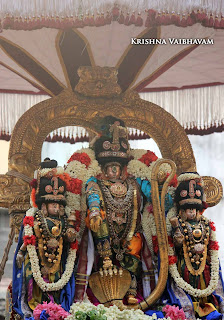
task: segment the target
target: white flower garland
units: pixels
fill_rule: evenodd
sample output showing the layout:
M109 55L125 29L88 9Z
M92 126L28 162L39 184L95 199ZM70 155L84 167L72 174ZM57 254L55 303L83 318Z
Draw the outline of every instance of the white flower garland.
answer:
M139 159L148 152L146 151L148 150L140 149L131 149L130 152L130 156L134 158L134 160L138 160Z
M180 175L177 180L178 180L179 183L184 181L191 180L199 179L201 184L202 184L203 187L204 185L204 183L202 178L199 174L191 173L182 173L184 174L180 174Z
M124 310L122 311L118 309L118 307L114 305L115 306L105 307L104 305L100 304L96 306L91 303L78 302L76 303L75 303L71 306L70 311L71 315L66 318L68 320L74 320L76 319L75 314L76 312L81 311L85 313L92 310L102 311L106 312L103 314L106 316L107 320L154 320L158 319L155 313L151 316L144 314L144 312L139 309L135 310L134 309L128 310L130 309ZM171 320L169 316L168 318L162 318L162 320Z
M132 175L136 178L140 177L142 179L146 179L149 181L151 181L151 177L152 171L153 168L160 159L156 159L158 160L152 162L149 167L145 164L142 162L138 160L133 160L129 161L127 168L127 172ZM166 173L170 173L171 172L171 168L169 164L164 163L160 165L160 170Z
M76 210L79 211L84 211L82 210L87 208L84 206L85 198L85 185L88 179L93 176L96 176L102 172L98 162L95 158L95 154L94 151L88 148L83 148L79 150L74 153L85 153L90 157L91 161L91 162L87 169L85 165L80 162L76 160L74 160L67 164L65 171L67 173L73 178L76 178L82 181L82 190L81 194L75 194L71 192L66 192L66 199L67 205L65 209L65 211L68 216L73 212Z
M57 175L62 174L64 173L64 169L62 167L58 167L56 168L45 168L40 170L42 171L39 171L40 176L43 177L47 175L47 173L52 171L53 170L55 171Z
M32 272L35 281L42 291L56 291L60 290L67 284L70 279L74 269L74 265L76 257L76 249L70 249L69 252L66 263L65 270L62 276L57 282L53 283L47 283L43 280L40 269L40 264L35 245L28 244L27 247L28 252L31 264ZM26 224L24 228L26 237L27 236L32 236L33 234L33 229L30 225ZM33 217L35 214L37 210L36 208L32 208L27 211L26 216Z

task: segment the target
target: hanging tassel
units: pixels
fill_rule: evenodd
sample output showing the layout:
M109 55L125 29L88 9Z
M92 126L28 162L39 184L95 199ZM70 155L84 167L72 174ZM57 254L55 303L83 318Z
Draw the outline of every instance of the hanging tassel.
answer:
M143 20L140 13L138 13L138 17L137 17L135 25L138 26L142 26L143 24Z
M127 13L127 14L124 21L124 25L128 26L129 24L130 16L129 18L129 13Z
M184 15L183 16L180 22L180 26L183 27L187 27L187 22Z
M155 19L154 24L157 25L161 25L161 13L158 13L157 17Z
M214 19L211 13L210 18L208 23L208 27L213 27L214 25Z
M214 28L217 29L219 29L220 25L220 23L217 16L216 16L214 24Z
M122 11L118 19L119 24L124 24L125 19L123 14Z
M188 26L192 26L195 22L191 15L189 13L188 16L186 20L187 27Z
M156 12L154 10L150 9L149 11L148 9L148 14L147 18L145 22L145 27L149 27L153 25L154 25L155 21Z
M105 20L105 24L111 24L112 20L112 16L110 12L108 10L107 13Z
M224 28L224 17L222 16L220 23L220 28Z
M129 25L137 23L136 22L135 13L133 12L131 16L129 21Z
M171 18L172 25L173 24L178 25L180 21L179 15L178 17L175 13L172 13ZM179 17L179 21L178 19Z
M90 18L88 13L84 18L83 21L84 26L89 26L90 24Z
M166 13L165 15L164 11L160 17L160 23L161 25L165 25L166 23Z
M94 15L91 15L90 19L89 17L89 26L95 26L95 22Z
M4 19L2 23L3 30L4 29L9 29L11 26L11 18L7 13L7 15Z
M98 13L96 18L95 21L95 26L99 27L100 25L101 27L101 22L99 13Z
M113 21L117 21L119 16L120 15L118 6L116 4L112 11L112 15L113 19L112 17Z

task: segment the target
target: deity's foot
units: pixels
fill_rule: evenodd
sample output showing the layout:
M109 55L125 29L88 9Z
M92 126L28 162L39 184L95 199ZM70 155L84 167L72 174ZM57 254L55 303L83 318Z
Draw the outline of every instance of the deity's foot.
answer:
M129 295L127 298L128 302L128 304L137 304L138 302L137 297L136 299L133 295Z

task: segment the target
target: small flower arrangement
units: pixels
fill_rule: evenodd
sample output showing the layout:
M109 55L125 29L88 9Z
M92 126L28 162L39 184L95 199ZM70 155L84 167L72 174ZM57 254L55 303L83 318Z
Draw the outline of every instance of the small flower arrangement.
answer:
M43 302L43 304L38 304L36 308L34 309L33 314L35 320L46 320L44 319L53 320L61 320L66 319L69 315L69 313L64 310L61 306L56 304L52 302L46 303L48 302Z
M185 320L186 318L185 319L185 314L183 310L184 309L179 309L179 307L177 306L165 305L167 306L164 306L162 310L165 314L166 318L170 317L171 320Z

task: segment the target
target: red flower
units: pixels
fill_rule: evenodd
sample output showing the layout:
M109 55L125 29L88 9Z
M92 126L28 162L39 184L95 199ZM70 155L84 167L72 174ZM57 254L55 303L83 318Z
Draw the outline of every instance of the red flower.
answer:
M178 184L177 177L176 173L171 181L170 180L169 186L172 186L176 188ZM166 178L169 178L167 177L171 174L167 173Z
M151 203L148 207L147 205L147 210L148 212L153 214L153 207Z
M34 225L34 217L30 216L26 216L25 218L24 216L23 223L24 227L26 225L30 225L32 228Z
M67 191L71 192L75 194L81 194L82 184L82 180L75 178L71 178L69 182L69 185L67 187Z
M216 231L215 223L212 221L210 221L210 226L211 230Z
M26 246L29 245L35 245L36 243L36 237L34 235L30 236L27 235L26 237L26 234L23 238L24 243Z
M74 250L76 249L77 251L78 247L78 241L77 240L74 242L70 243L70 248Z
M82 153L74 153L67 162L68 163L70 163L72 161L78 161L82 163L83 165L84 163L87 169L89 165L90 165L91 161L90 157L85 153L84 152Z
M150 166L150 164L158 159L159 158L155 155L156 154L150 151L147 151L147 153L143 155L140 159L137 159L148 166Z
M79 231L80 230L81 218L81 212L77 210L75 212L76 221L75 219L74 226L76 231Z
M175 256L168 256L169 264L170 265L177 263L177 257Z
M172 247L174 246L173 242L173 238L170 236L168 236L168 242L171 248Z
M30 185L31 187L36 189L37 185L37 179L33 179L30 183Z
M157 254L159 250L157 236L152 236L153 248L155 253Z
M219 246L218 241L216 241L210 240L209 245L209 250L219 250Z

